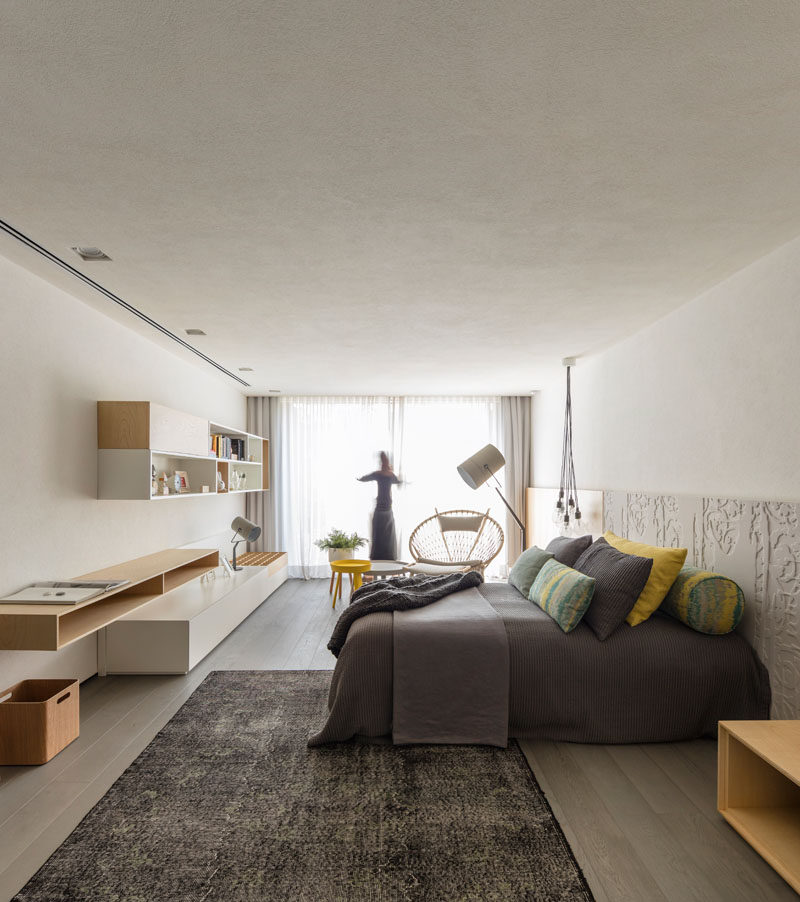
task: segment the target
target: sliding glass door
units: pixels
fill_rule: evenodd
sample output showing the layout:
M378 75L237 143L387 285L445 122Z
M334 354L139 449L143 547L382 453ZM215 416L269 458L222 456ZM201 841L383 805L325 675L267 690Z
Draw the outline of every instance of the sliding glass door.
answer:
M279 545L289 553L290 577L324 577L328 575L327 555L316 548L314 542L334 527L370 538L370 517L374 506L375 482L360 483L356 479L378 468L378 452L387 451L402 485L393 490L398 559L408 560L408 536L416 525L435 511L463 508L490 512L505 527L505 511L496 494L487 486L473 492L458 475L455 466L490 441L502 449L501 406L498 397L283 397L279 401L271 447L276 467L274 493ZM505 562L502 552L493 569L499 573ZM356 554L370 555L367 547Z

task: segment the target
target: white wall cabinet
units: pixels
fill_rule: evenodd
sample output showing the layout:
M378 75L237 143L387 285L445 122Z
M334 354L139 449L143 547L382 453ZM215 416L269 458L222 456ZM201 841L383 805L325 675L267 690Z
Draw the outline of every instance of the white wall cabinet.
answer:
M98 432L98 499L166 501L180 498L265 490L269 489L269 443L267 439L150 402L99 401L97 410ZM233 443L239 448L240 454L220 457L223 452L212 450ZM175 491L174 476L177 471L185 474L186 484L181 491ZM158 480L162 473L166 475L169 494L162 494ZM224 484L224 490L218 491L218 473ZM220 443L219 437L229 441Z
M287 579L287 554L282 554L267 566L247 566L227 577L219 567L216 571L216 578L211 581L196 579L171 591L116 621L106 629L105 670L111 674L187 673L214 648Z

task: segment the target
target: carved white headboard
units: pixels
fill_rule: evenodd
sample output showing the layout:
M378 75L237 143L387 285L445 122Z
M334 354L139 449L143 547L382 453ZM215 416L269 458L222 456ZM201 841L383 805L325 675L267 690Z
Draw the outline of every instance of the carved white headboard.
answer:
M687 563L729 576L740 585L746 597L745 616L739 630L751 643L770 673L773 699L772 717L782 719L800 718L800 504L608 491L603 493L604 527L622 536L656 545L688 547Z

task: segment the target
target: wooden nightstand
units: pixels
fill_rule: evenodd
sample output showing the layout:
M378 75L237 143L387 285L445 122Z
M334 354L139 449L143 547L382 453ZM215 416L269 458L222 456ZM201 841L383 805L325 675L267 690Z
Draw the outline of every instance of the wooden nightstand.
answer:
M800 721L730 721L719 723L718 770L718 810L743 837L796 891L800 892Z

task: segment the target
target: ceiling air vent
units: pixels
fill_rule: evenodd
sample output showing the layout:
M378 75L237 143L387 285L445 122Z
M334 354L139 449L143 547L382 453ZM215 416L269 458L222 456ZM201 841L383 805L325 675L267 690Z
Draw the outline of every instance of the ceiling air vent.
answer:
M241 372L253 372L253 368L249 367L240 367L237 369Z
M196 328L190 328L185 330L186 335L200 336L204 336L207 334L203 330Z
M82 260L89 261L108 261L112 259L98 247L86 246L76 246L71 248Z

